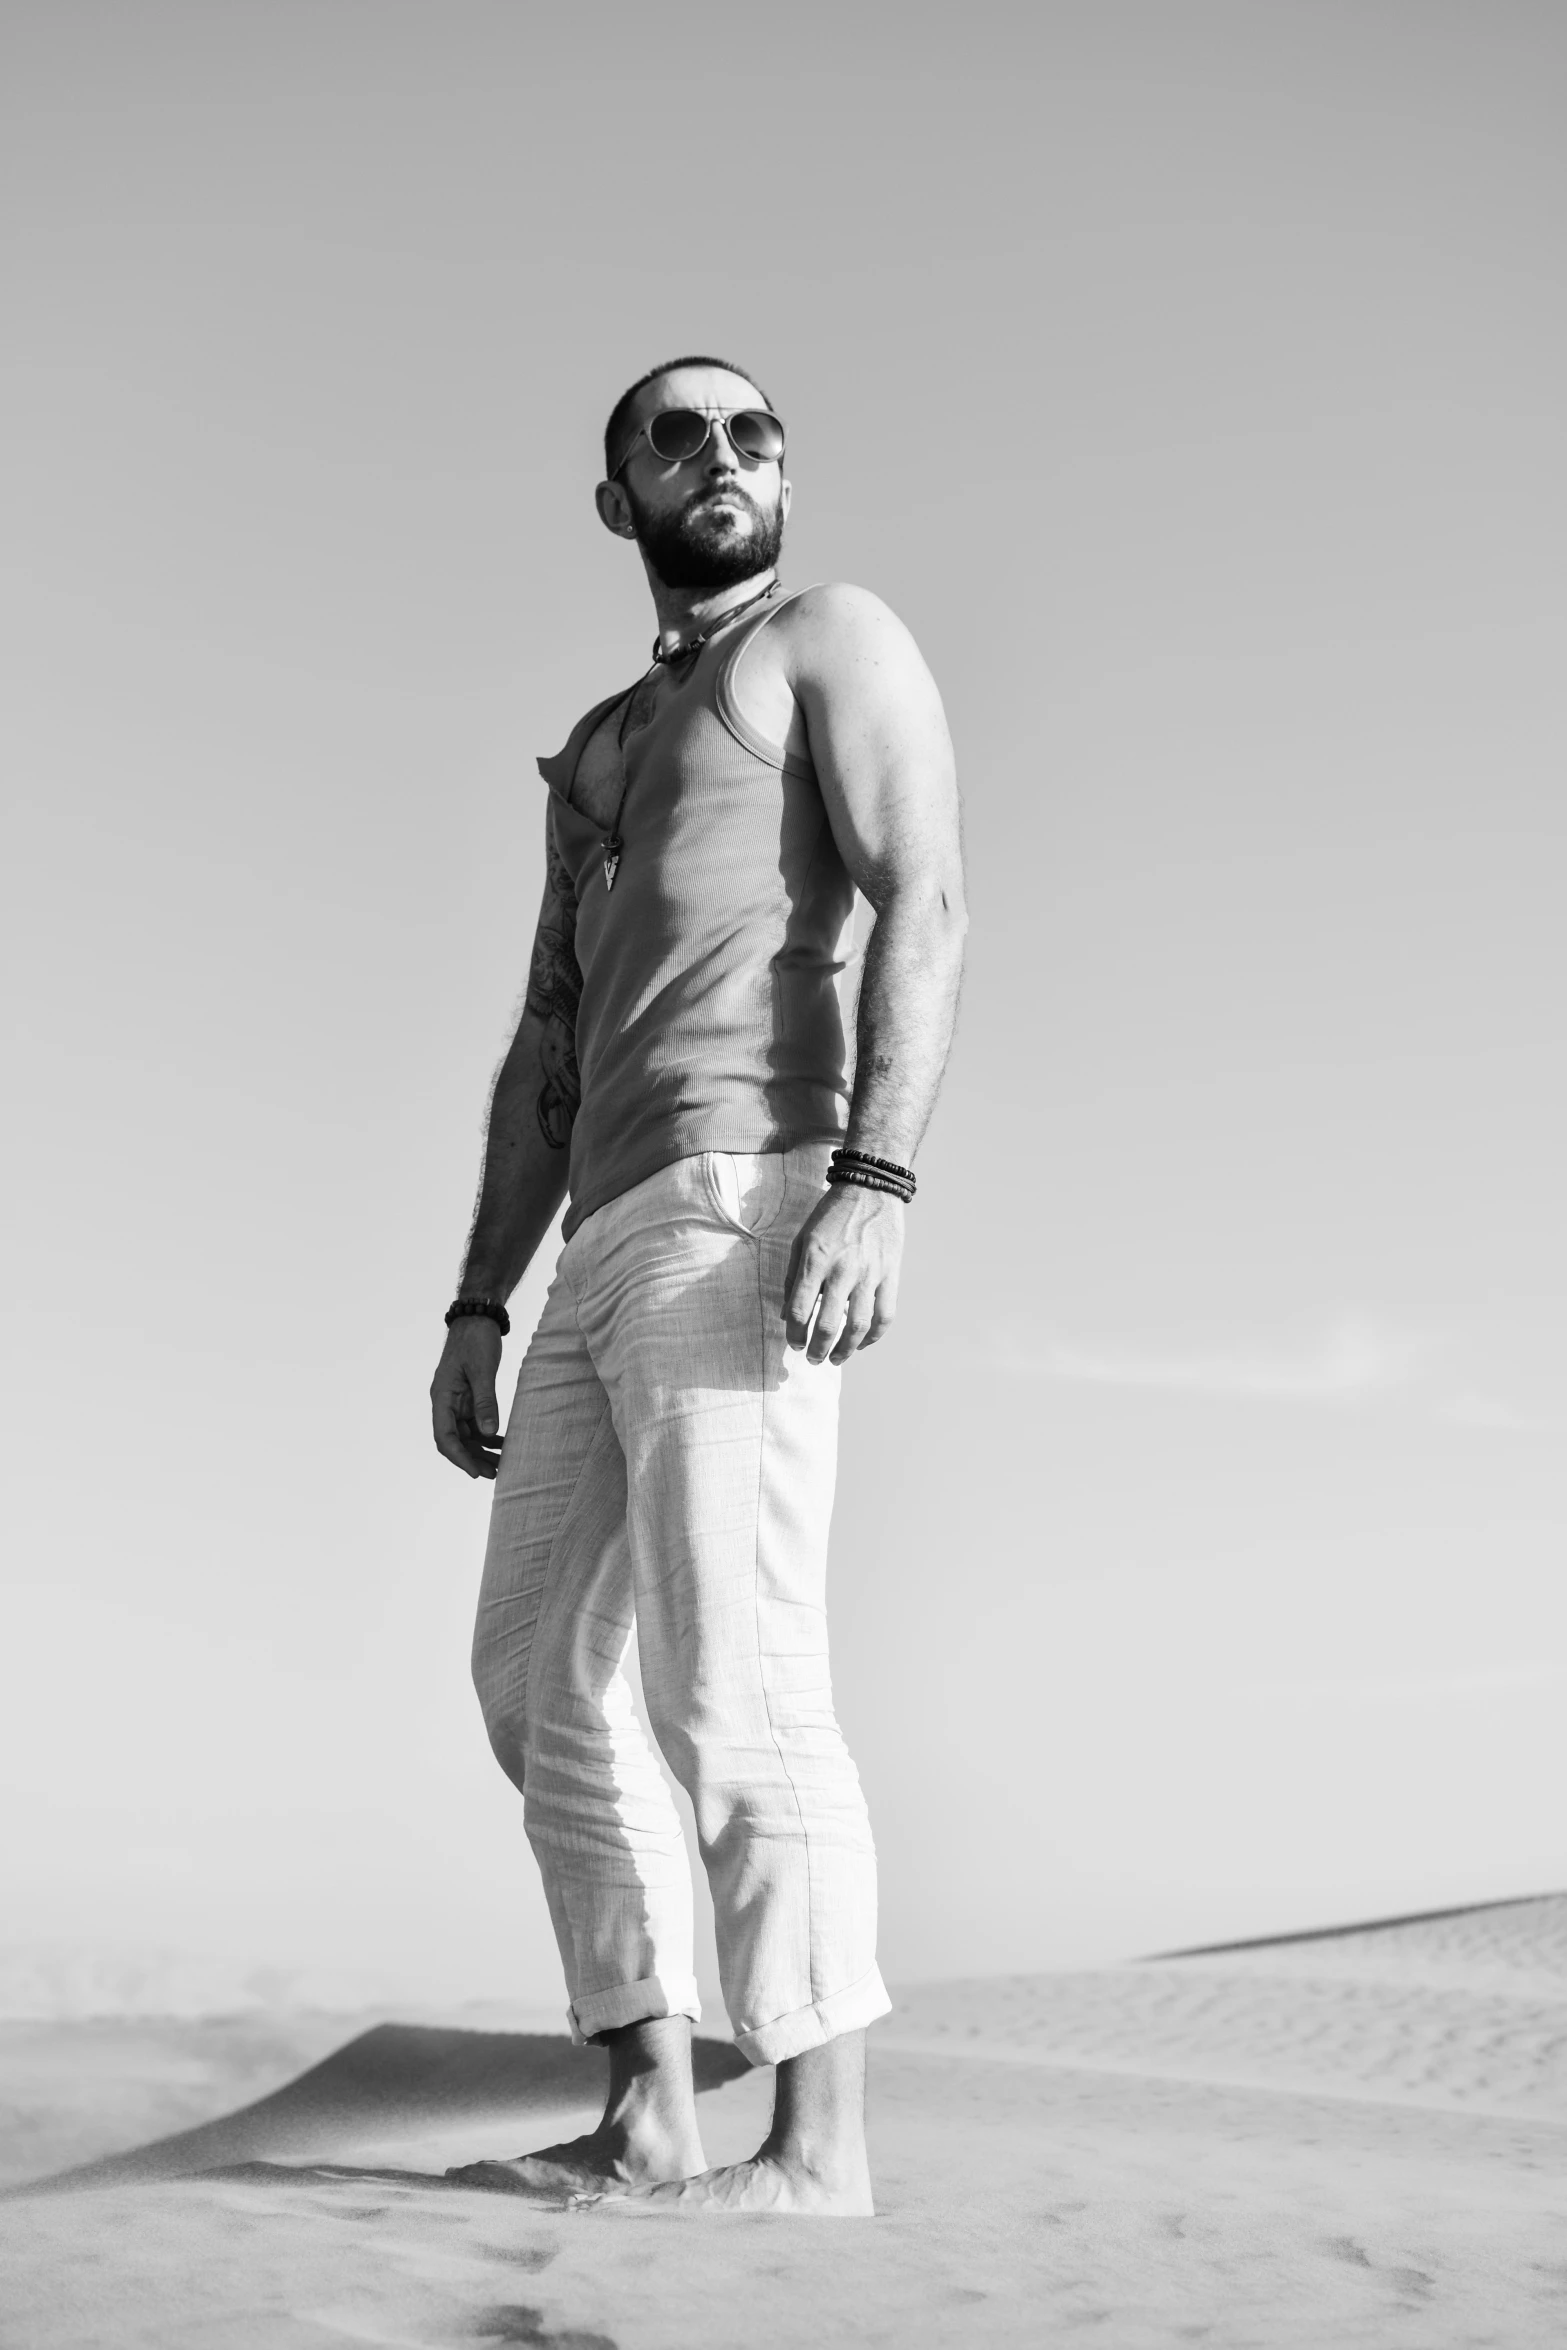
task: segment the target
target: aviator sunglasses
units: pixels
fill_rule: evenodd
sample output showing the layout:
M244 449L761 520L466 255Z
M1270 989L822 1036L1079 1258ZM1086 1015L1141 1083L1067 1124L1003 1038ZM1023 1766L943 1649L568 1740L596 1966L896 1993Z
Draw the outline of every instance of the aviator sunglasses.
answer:
M664 464L681 464L694 458L704 450L716 424L722 424L736 455L757 462L779 462L784 454L785 434L781 419L763 408L747 408L710 415L691 408L678 407L656 413L633 435L609 478L618 475L644 435L655 456Z

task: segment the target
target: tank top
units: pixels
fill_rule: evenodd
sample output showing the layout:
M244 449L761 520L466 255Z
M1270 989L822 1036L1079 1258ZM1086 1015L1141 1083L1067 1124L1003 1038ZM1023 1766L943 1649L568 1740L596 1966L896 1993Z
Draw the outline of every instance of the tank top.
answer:
M849 1098L845 1026L837 985L851 948L855 888L839 852L812 764L759 735L737 709L732 678L756 635L794 596L778 597L703 648L684 676L670 675L651 720L624 741L623 852L611 890L605 880L602 826L573 804L577 763L596 726L630 694L613 695L579 720L562 751L537 763L549 788L556 845L573 878L577 901L575 948L583 983L575 1033L582 1092L570 1143L567 1237L596 1209L672 1162L705 1151L774 1152L808 1140L842 1140Z

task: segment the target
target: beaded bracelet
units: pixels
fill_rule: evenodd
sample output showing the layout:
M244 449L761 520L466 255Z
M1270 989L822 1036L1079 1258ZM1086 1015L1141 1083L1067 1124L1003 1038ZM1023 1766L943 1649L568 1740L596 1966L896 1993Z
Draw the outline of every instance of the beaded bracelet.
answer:
M911 1170L869 1154L842 1147L833 1151L827 1172L828 1183L850 1182L859 1184L865 1188L892 1193L908 1205L915 1196L916 1180Z
M444 1320L448 1330L459 1318L487 1318L496 1324L503 1338L509 1334L511 1327L509 1313L500 1301L484 1296L459 1296L446 1311Z
M913 1188L854 1165L836 1164L828 1167L826 1178L829 1185L850 1184L898 1198L906 1206L913 1198Z
M841 1145L831 1155L833 1163L850 1163L871 1169L895 1179L912 1190L916 1188L916 1180L913 1170L882 1158Z

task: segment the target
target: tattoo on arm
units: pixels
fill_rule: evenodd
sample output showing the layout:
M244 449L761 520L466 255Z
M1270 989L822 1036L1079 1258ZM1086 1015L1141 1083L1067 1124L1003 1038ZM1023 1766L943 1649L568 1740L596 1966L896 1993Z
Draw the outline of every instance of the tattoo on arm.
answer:
M557 850L552 828L547 840L547 894L535 941L524 1007L543 1023L540 1059L543 1081L536 1104L539 1127L550 1149L565 1148L580 1101L580 1078L576 1054L576 1023L583 983L575 952L576 898L571 873Z

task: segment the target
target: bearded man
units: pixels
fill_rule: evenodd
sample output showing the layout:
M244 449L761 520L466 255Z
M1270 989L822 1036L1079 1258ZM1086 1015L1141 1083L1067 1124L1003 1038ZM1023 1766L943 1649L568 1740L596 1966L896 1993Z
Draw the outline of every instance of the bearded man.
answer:
M889 2006L875 1959L875 1855L859 1780L833 1713L826 1634L825 1573L842 1365L888 1331L895 1308L913 1159L935 1100L955 1016L965 923L953 754L936 686L905 628L873 594L842 584L783 593L776 570L789 503L782 425L755 381L721 360L694 356L652 369L613 408L595 502L605 528L639 547L658 622L652 665L638 683L592 708L540 769L548 788L545 886L524 1010L493 1090L479 1200L432 1398L436 1445L460 1469L496 1482L474 1651L474 1676L494 1753L518 1788L564 1962L574 2037L609 2048L609 2103L587 2137L453 2175L570 2200L628 2196L648 2207L868 2215L874 2207L864 2139L864 2033ZM691 1799L715 1912L722 1993L743 2055L777 2070L772 2130L752 2161L706 2169L691 2088L691 2026L698 2016L689 1861L671 1793L634 1710L625 1665L633 1632L657 1747ZM495 1384L510 1295L569 1190L563 1249L500 1442ZM850 955L856 887L876 912L859 991L852 1082L838 984Z

